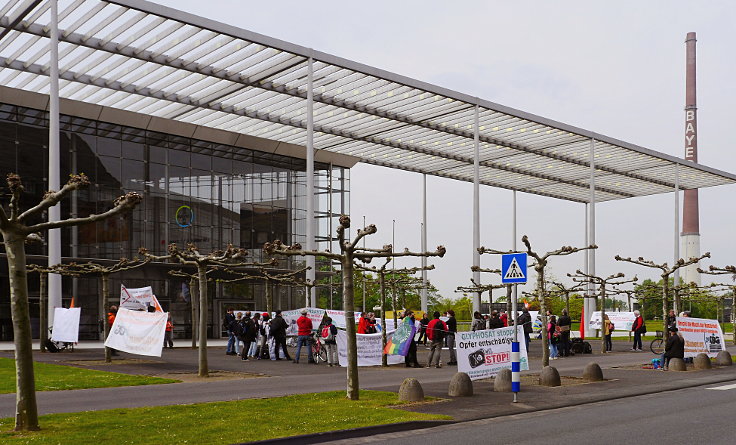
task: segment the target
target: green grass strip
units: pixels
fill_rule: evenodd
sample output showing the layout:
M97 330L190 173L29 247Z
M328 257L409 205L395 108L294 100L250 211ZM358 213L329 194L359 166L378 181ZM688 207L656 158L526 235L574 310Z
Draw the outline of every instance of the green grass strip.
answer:
M345 399L345 391L334 391L272 398L196 404L97 411L78 413L45 415L40 418L41 432L12 433L13 419L0 419L0 442L8 444L58 444L62 443L85 444L113 443L120 444L194 444L235 443L416 420L452 419L448 416L424 414L388 408L393 405L400 405L396 393L361 390L359 402Z
M172 383L176 384L177 380L146 376L133 375L86 369L76 367L34 362L34 372L37 391L48 391L82 389L108 387L133 386ZM15 393L15 360L7 358L0 358L0 393Z

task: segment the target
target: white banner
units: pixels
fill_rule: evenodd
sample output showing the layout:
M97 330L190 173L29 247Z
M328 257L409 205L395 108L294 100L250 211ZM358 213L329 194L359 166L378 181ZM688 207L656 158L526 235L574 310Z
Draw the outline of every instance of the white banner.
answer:
M466 372L472 380L475 380L495 376L502 369L511 367L511 344L513 340L513 326L503 328L465 332L458 332L456 338L458 372ZM520 347L520 370L529 370L528 358L523 335L523 326L518 326L518 336Z
M383 351L382 342L382 333L374 334L356 334L358 366L380 366L382 363L382 355ZM338 330L337 338L338 356L338 361L341 366L347 366L347 336L346 332L342 330ZM395 355L388 355L388 365L403 363L405 359L403 356ZM387 339L393 333L387 333Z
M614 331L631 331L632 325L636 318L635 312L606 312L610 320L614 325ZM601 318L601 311L596 311L591 314L590 327L591 330L602 329Z
M54 310L54 322L51 340L59 342L77 343L79 330L81 308L69 308L69 309L57 307Z
M159 306L158 301L153 293L151 285L141 288L130 289L121 284L120 305L119 303L119 308L124 308L132 310L141 310L139 309L147 310L149 305L155 307Z
M331 318L334 325L339 328L343 329L347 328L346 327L345 311L339 310L326 310L327 316ZM362 313L355 311L354 314L355 321L357 326Z
M392 332L396 329L393 318L386 319L387 332ZM382 330L383 320L380 318L376 318L377 322L377 328L379 332ZM421 328L421 324L419 320L415 320L416 332L419 333ZM400 317L398 320L399 324L404 320Z
M296 310L286 311L282 311L282 316L289 326L288 327L286 333L288 335L298 335L297 319L301 316L301 309ZM307 308L307 317L311 319L313 325L313 329L317 329L322 321L325 311L324 309L316 308Z
M105 344L106 347L134 354L160 357L162 349L168 312L149 312L128 310L120 307Z
M677 327L685 342L685 358L694 357L700 353L705 353L710 357L714 357L721 351L725 349L725 341L721 327L717 320L704 319L687 317L677 317Z

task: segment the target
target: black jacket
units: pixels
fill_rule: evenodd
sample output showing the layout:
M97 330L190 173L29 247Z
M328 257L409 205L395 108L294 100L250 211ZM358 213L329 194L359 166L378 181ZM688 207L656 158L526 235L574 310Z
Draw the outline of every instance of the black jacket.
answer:
M571 326L571 319L570 317L566 315L563 315L559 317L558 322L558 326L562 327L565 326Z
M519 317L518 320L519 324L523 326L524 332L528 334L533 332L532 325L531 315L527 312L523 312Z
M456 333L457 331L457 321L455 317L451 316L446 323L448 328L448 332L452 333Z
M668 338L666 343L664 356L670 358L679 358L684 359L684 341L676 332Z
M489 327L491 329L495 329L504 327L502 322L498 316L490 318Z
M288 327L288 325L284 319L280 316L275 316L271 321L270 326L270 335L275 338L286 338L286 330Z

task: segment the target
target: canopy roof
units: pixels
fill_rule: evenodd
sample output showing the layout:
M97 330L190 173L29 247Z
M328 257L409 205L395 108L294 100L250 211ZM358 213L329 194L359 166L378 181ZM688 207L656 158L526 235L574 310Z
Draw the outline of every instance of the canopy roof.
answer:
M361 162L473 182L475 106L478 110L478 132L480 147L480 180L482 184L579 202L589 202L590 144L595 139L596 197L597 202L668 192L674 189L676 167L679 163L679 184L682 189L700 188L736 182L735 175L430 84L141 0L59 0L60 97L306 146L307 60L314 58L314 148L355 156ZM44 93L49 91L49 2L37 0L9 0L0 10L0 85Z

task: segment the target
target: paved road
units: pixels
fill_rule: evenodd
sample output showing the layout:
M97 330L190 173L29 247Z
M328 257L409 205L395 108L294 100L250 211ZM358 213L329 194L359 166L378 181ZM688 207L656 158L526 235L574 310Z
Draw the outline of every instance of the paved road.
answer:
M732 414L736 409L736 381L708 385L656 394L614 400L571 407L469 422L411 432L394 433L327 443L351 445L373 443L404 445L420 435L423 445L445 445L455 443L480 444L502 444L506 443L538 445L601 443L609 444L646 443L662 443L668 445L690 445L694 443L713 444L735 444Z

